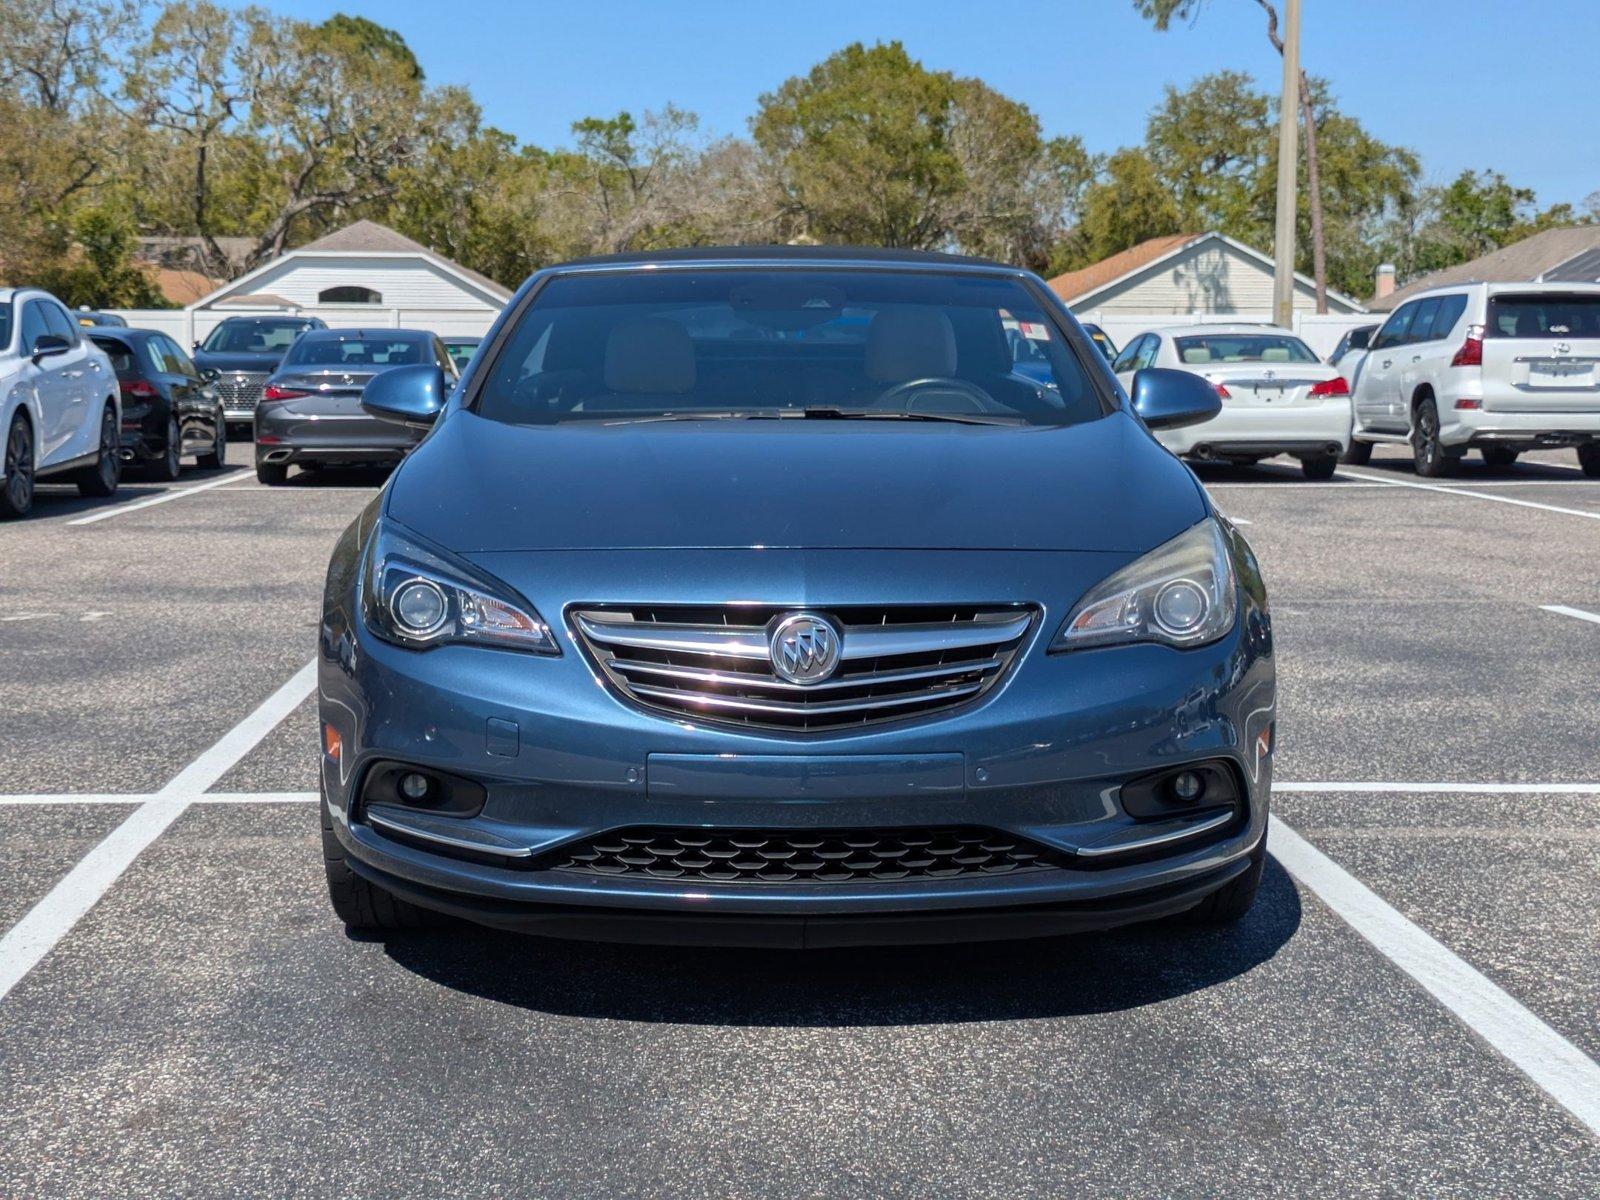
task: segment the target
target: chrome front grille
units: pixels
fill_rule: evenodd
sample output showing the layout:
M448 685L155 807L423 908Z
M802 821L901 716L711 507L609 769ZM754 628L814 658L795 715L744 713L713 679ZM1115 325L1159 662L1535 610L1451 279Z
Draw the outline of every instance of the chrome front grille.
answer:
M268 374L261 373L224 372L215 382L213 386L221 401L226 413L254 412L259 402Z
M645 606L580 608L570 613L578 638L610 683L624 696L651 709L705 720L794 731L835 729L933 714L980 697L1003 676L1034 622L1037 610L1027 606L860 606L811 609L749 605L707 607ZM771 633L784 618L798 612L817 613L837 627L839 660L835 671L821 682L793 683L779 675L772 658Z
M1063 866L1066 858L1027 840L991 829L959 827L829 831L715 831L691 829L627 828L566 845L535 867L602 875L689 880L708 883L863 883L1011 874Z

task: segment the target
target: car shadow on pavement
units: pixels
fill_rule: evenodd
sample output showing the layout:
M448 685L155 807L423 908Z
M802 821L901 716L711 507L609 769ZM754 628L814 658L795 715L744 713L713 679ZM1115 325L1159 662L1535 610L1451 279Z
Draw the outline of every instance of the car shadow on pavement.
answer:
M393 470L393 465L385 464L372 466L327 466L308 470L302 467L292 468L286 482L275 486L283 488L321 489L351 488L380 488Z
M499 1003L560 1015L678 1024L809 1027L939 1024L1080 1015L1138 1008L1219 984L1270 960L1298 929L1302 911L1297 887L1275 859L1269 858L1258 899L1249 915L1232 928L1206 929L1166 921L1056 938L967 944L839 950L778 951L639 946L561 941L459 926L438 933L390 937L385 950L397 964L443 986Z

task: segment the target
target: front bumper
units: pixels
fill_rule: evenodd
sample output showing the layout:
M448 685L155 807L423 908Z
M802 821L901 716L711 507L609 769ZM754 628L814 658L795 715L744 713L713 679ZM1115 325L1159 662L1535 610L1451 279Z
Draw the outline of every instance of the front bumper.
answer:
M922 719L827 734L784 736L677 720L637 709L608 689L569 637L555 660L461 645L414 653L378 640L337 608L325 614L319 676L320 719L338 733L342 752L322 755L322 785L335 833L355 871L418 903L488 924L576 936L805 945L1047 933L1124 923L1187 908L1243 870L1264 836L1270 788L1274 682L1269 621L1262 606L1242 594L1240 623L1228 637L1190 652L1146 645L1048 655L1044 644L1062 614L1049 608L1006 679L978 702ZM1047 848L1069 864L1017 874L888 882L711 884L530 867L493 849L500 845L536 861L565 844L628 827L794 830L955 827L991 828ZM923 788L904 780L827 794L737 782L696 791L661 786L662 770L687 756L730 766L812 756L956 760L954 784ZM1218 759L1232 766L1243 790L1242 812L1224 826L1124 853L1094 854L1095 848L1149 841L1172 832L1172 822L1143 823L1120 806L1120 785L1154 770ZM397 834L391 823L367 820L360 793L369 767L378 761L407 763L468 779L484 787L488 799L475 816L435 818L429 827L478 850ZM860 579L881 556L841 553L829 568ZM930 586L948 587L951 574L929 563ZM1036 571L1040 554L1013 559ZM563 611L533 594L542 612Z
M1272 455L1276 454L1319 455L1343 452L1349 445L1352 426L1352 409L1348 397L1338 397L1318 403L1291 403L1230 406L1225 400L1221 415L1200 425L1156 432L1158 440L1174 453L1183 456Z

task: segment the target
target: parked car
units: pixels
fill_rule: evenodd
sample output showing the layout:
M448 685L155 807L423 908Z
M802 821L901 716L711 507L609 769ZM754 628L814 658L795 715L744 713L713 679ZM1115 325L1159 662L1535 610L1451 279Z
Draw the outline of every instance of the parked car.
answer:
M179 478L182 457L193 456L201 468L220 468L226 460L226 424L221 402L212 386L177 343L165 334L150 330L98 328L89 331L90 339L107 355L121 390L121 454L124 462L144 466L166 481Z
M116 314L88 309L87 307L81 307L71 313L81 327L116 327L125 328L129 326L126 319Z
M481 337L472 337L459 336L442 339L444 347L457 368L458 372L464 372L483 340Z
M0 459L0 517L24 516L32 506L36 481L72 480L84 496L108 497L115 493L120 479L118 393L116 380L105 354L88 339L57 298L37 289L0 288L0 430L5 432Z
M194 362L201 370L218 372L215 387L222 400L227 421L238 426L249 426L265 382L298 336L308 330L328 328L320 318L295 316L234 316L222 320L196 347Z
M1600 284L1477 283L1427 291L1400 305L1375 334L1354 388L1355 431L1346 462L1366 462L1377 443L1410 444L1417 474L1432 477L1448 474L1469 449L1477 448L1488 465L1509 467L1522 452L1535 448L1574 447L1584 474L1600 478Z
M1348 384L1337 370L1321 362L1305 343L1290 331L1265 325L1183 325L1149 331L1131 340L1111 366L1125 386L1130 386L1137 372L1153 366L1179 369L1200 375L1215 387L1222 401L1219 416L1203 424L1157 433L1159 440L1177 455L1249 466L1282 453L1298 458L1308 479L1330 479L1350 439L1351 411Z
M1081 327L1095 345L1101 352L1109 363L1117 357L1118 351L1112 339L1097 325L1085 322Z
M511 300L464 387L433 362L391 370L366 385L367 411L431 431L337 544L327 578L318 654L324 856L333 908L350 927L402 929L439 910L493 925L575 936L808 946L1046 934L1186 912L1206 922L1233 920L1249 907L1262 873L1274 715L1274 664L1267 602L1249 546L1151 432L1215 417L1217 391L1189 372L1143 370L1124 397L1094 345L1037 275L993 263L916 252L764 247L632 254L541 270ZM1042 328L1051 386L1017 376L1005 336L1005 314Z
M1359 326L1346 330L1327 359L1328 363L1337 368L1348 382L1353 376L1353 368L1360 355L1367 350L1372 335L1379 327L1375 324Z
M292 464L314 468L331 464L366 464L398 461L420 440L421 430L398 426L367 414L361 407L362 389L376 376L397 366L425 364L436 366L452 384L457 377L455 366L438 338L426 331L386 328L316 330L300 336L266 384L255 414L256 474L263 484L282 484Z

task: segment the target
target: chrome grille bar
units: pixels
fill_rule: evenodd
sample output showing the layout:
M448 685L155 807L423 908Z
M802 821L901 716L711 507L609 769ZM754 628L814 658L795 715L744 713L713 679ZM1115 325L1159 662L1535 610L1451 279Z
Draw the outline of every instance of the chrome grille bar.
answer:
M684 717L801 732L930 715L979 697L1001 680L1038 617L1033 607L953 605L809 607L803 611L822 614L838 628L839 659L833 675L812 684L780 678L771 660L770 633L800 608L742 604L701 606L576 606L568 614L578 641L614 690L641 706Z

